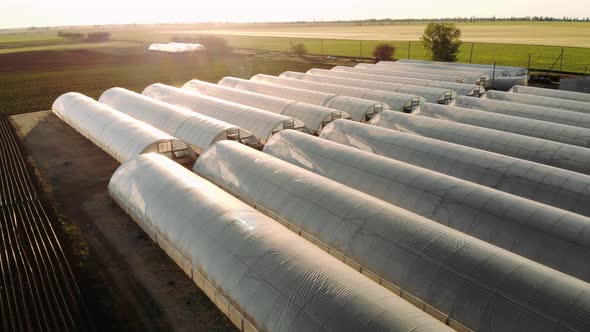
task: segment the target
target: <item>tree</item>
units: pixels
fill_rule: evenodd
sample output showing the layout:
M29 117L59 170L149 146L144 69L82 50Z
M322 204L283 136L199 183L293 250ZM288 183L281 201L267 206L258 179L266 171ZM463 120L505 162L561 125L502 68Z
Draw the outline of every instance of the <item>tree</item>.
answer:
M303 55L308 53L306 46L302 43L297 43L292 46L292 52L298 55Z
M215 36L201 35L195 36L173 36L172 39L173 42L186 43L195 43L200 44L205 46L207 50L207 53L214 55L222 55L230 53L231 49L228 44L226 40L220 37Z
M91 33L88 33L87 36L86 40L89 42L104 42L109 40L111 36L112 35L108 32L95 32Z
M377 44L372 54L374 58L378 61L392 61L396 49L395 46L389 44L383 43Z
M461 31L452 23L429 23L425 29L421 38L420 38L425 48L430 53L431 60L447 62L457 62L457 54L462 43L460 39L461 35Z

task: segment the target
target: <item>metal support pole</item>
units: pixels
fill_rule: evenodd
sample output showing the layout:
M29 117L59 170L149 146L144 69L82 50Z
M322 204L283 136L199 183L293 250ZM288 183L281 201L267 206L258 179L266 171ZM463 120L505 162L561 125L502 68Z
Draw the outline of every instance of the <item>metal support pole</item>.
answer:
M561 51L560 60L560 67L559 71L561 75L562 72L563 59L564 55L564 50L562 47Z
M293 41L289 40L289 52L292 52L292 42Z
M472 64L472 60L473 54L474 43L471 44L470 58L469 63Z
M361 39L360 44L360 56L362 59L363 55L363 43Z
M411 45L411 41L408 41L408 50L407 59L410 59L410 53Z
M494 62L493 67L492 80L490 88L493 88L494 87L495 75L496 66L496 62Z
M528 56L528 60L527 71L530 72L531 64L531 55L529 52Z
M322 38L320 42L321 44L321 55L323 56L324 55L323 40Z

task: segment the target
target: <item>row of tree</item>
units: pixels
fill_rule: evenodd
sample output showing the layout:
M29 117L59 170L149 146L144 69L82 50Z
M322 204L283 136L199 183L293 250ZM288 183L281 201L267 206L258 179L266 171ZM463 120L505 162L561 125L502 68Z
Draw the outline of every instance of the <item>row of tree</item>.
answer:
M69 32L59 31L57 35L60 37L70 40L75 40L80 41L82 40L90 42L103 42L107 41L111 38L111 34L108 32L92 32L87 34L74 32Z

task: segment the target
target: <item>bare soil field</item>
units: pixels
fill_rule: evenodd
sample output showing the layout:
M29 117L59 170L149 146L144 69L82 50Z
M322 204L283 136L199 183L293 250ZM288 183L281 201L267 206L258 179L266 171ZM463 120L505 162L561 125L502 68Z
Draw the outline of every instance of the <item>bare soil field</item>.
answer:
M108 196L107 186L111 176L118 166L117 162L50 112L44 111L13 116L11 120L16 128L30 162L35 169L41 184L59 219L59 231L78 279L78 284L88 305L91 318L99 331L236 331L232 323L222 314L184 273L147 236Z

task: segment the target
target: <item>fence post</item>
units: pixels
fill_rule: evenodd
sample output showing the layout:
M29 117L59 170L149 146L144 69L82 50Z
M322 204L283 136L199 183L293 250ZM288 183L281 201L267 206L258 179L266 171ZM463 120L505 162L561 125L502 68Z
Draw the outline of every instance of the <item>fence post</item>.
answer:
M320 42L321 42L321 52L320 52L322 56L324 55L323 40L322 38Z
M495 75L496 66L496 62L494 62L493 67L492 80L490 88L493 88L494 87Z
M361 39L360 44L360 56L362 59L363 55L363 42Z
M408 61L410 58L410 54L411 42L409 39L408 44L408 52L407 57Z
M527 73L528 72L530 72L531 64L531 55L529 52L528 57Z
M472 64L472 60L473 54L474 43L471 44L470 58L469 63Z
M292 42L293 41L289 40L289 52L292 52Z
M562 73L563 57L564 55L564 50L562 47L561 51L560 60L560 67L559 72L561 76Z

